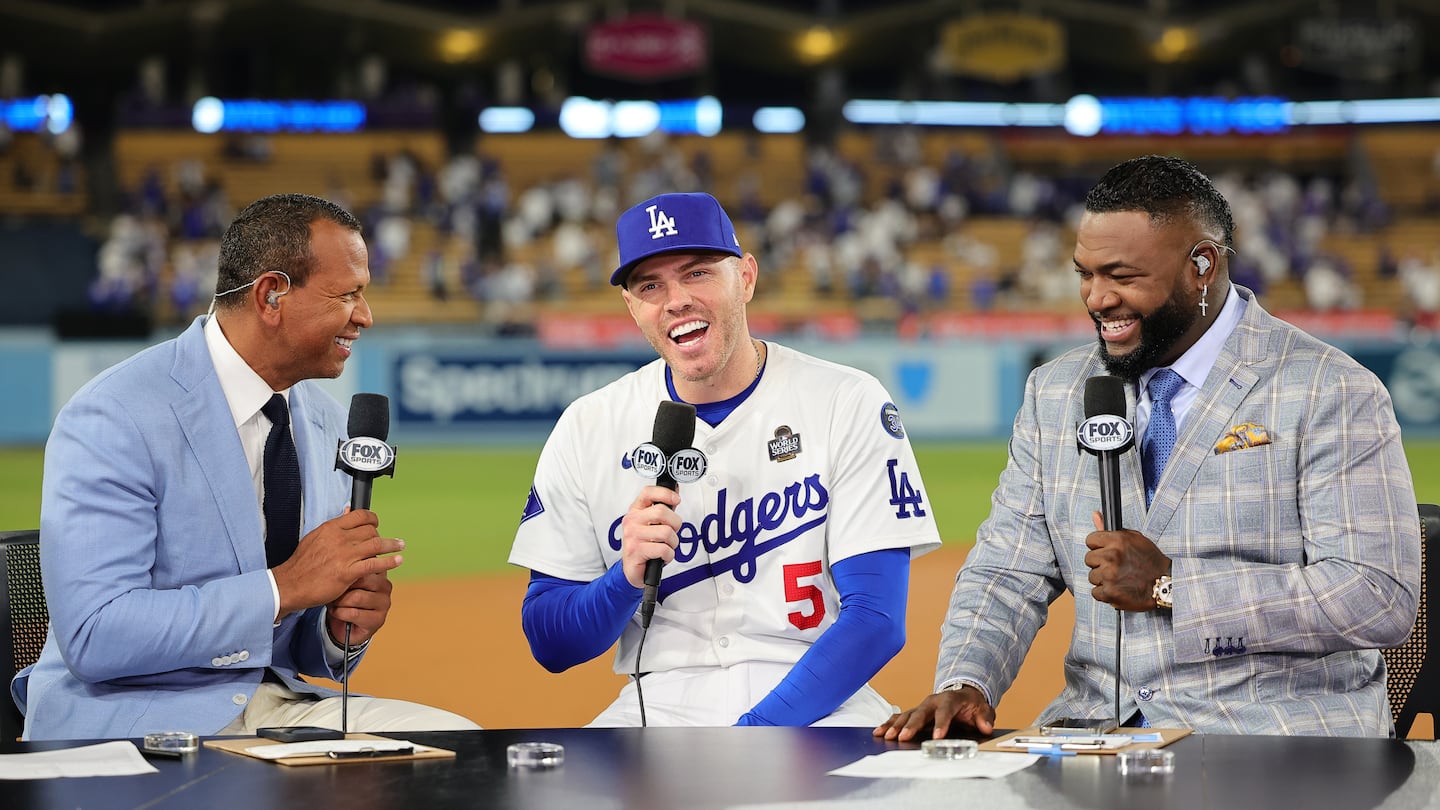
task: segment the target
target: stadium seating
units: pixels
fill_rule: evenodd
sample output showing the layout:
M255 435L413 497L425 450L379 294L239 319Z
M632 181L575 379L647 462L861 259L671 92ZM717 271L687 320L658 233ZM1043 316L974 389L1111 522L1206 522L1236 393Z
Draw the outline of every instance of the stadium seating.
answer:
M901 190L915 159L939 173L965 164L986 182L1018 171L1053 180L1072 196L1108 166L1133 155L1155 152L1178 153L1212 172L1229 171L1248 178L1282 170L1297 178L1368 176L1393 217L1376 232L1333 225L1321 243L1323 252L1344 261L1366 308L1403 312L1406 304L1399 283L1381 269L1381 245L1394 255L1433 250L1440 220L1429 207L1440 201L1433 164L1440 129L1423 127L1367 130L1319 129L1273 136L1074 138L1057 135L956 129L843 131L828 152L860 178L860 205L872 206ZM785 324L841 311L865 321L893 321L917 305L898 301L892 290L853 289L836 276L822 289L799 250L769 255L764 223L737 214L743 209L769 211L786 200L804 200L813 183L815 149L801 136L727 132L711 138L693 136L623 141L577 141L557 132L481 136L473 151L490 170L500 169L512 208L525 190L573 178L594 189L597 162L611 149L622 167L617 202L628 202L649 172L702 184L731 208L748 248L760 255L764 277L751 310ZM116 135L117 175L122 188L134 192L155 172L167 193L178 193L179 166L186 160L199 162L206 176L222 185L233 207L281 190L342 197L363 218L382 201L385 159L403 150L415 157L422 172L433 174L447 161L443 139L437 133L380 131L346 135L271 135L251 143L187 132L127 131ZM462 284L461 267L472 282L476 272L473 246L418 210L411 212L410 250L380 273L370 299L386 322L491 322L566 314L615 314L619 308L602 272L614 258L609 222L582 223L595 253L586 267L568 266L556 258L552 231L507 247L504 260L533 268L535 297L498 315ZM973 209L962 228L966 237L993 250L992 266L976 266L944 241L954 230L927 214L914 238L901 244L904 259L926 273L937 267L944 281L923 305L963 313L987 307L1072 311L1072 298L983 300L978 290L1017 268L1031 223L1026 217ZM1299 277L1272 278L1262 294L1271 311L1303 310L1307 304ZM432 267L443 267L449 292L442 301L435 294Z
M62 159L45 139L35 133L16 133L7 148L0 152L0 213L15 215L35 215L61 217L74 217L84 212L86 203L84 175L77 167L64 168ZM69 189L63 187L62 171L70 172Z

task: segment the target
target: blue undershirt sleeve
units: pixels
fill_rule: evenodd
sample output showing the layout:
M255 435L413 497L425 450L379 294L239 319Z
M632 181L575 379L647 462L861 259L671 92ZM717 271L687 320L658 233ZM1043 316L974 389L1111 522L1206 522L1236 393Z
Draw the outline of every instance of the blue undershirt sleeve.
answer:
M600 577L588 583L563 579L533 571L522 606L522 627L536 661L550 671L558 673L602 654L614 644L639 606L643 591L629 584L618 561Z
M873 551L834 563L831 570L842 607L835 623L822 634L785 677L766 697L737 721L737 725L806 726L829 715L855 693L895 655L904 645L910 554L909 548Z

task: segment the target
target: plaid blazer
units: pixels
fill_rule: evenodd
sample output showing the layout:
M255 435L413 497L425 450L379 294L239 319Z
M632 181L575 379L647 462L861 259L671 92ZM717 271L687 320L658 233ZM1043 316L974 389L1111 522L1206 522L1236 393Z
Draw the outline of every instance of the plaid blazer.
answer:
M1380 649L1406 639L1416 617L1420 570L1420 546L1414 489L1388 392L1374 375L1343 353L1263 311L1249 290L1236 288L1250 303L1190 410L1148 511L1138 451L1123 453L1120 466L1124 526L1142 532L1173 560L1174 610L1123 613L1122 719L1139 709L1154 726L1187 727L1200 732L1387 736L1392 728ZM983 686L997 704L1016 675L1051 602L1066 588L1075 595L1076 620L1064 664L1065 687L1039 720L1065 716L1107 718L1114 714L1116 610L1091 598L1084 544L1100 505L1098 463L1077 448L1075 428L1082 419L1085 379L1105 372L1096 346L1072 350L1031 373L991 510L957 579L943 630L935 688L963 679ZM1136 391L1130 384L1126 399L1133 415Z

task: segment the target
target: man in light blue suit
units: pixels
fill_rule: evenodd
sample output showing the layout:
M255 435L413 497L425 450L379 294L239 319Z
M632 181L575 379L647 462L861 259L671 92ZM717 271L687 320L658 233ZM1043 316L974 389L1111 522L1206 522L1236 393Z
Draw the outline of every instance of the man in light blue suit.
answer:
M121 738L168 730L247 735L263 725L339 725L340 711L334 691L302 681L301 675L337 679L345 664L345 624L351 624L352 669L386 619L392 598L387 572L401 564L403 541L379 536L377 515L368 510L346 511L351 478L335 469L336 443L344 436L346 415L339 403L306 379L339 376L356 340L373 319L363 294L369 280L368 255L355 217L328 201L303 195L279 195L256 201L239 214L222 239L214 314L198 318L179 338L159 344L100 374L73 397L58 415L47 445L41 509L41 558L51 629L38 663L17 675L11 690L26 712L25 739ZM357 697L349 707L350 731L476 728L472 722L447 712L400 701ZM294 444L288 470L298 465L299 491L265 480L273 448ZM266 501L290 501L291 526Z
M1377 377L1345 354L1265 312L1252 291L1230 284L1227 265L1235 226L1229 205L1205 176L1185 161L1150 155L1113 167L1087 197L1073 257L1082 297L1099 335L1099 344L1070 351L1031 373L991 511L956 581L943 631L933 695L874 730L890 739L994 728L994 706L1011 685L1052 601L1068 588L1075 598L1075 625L1065 663L1065 688L1038 718L1042 724L1063 718L1115 719L1116 622L1124 627L1119 721L1215 733L1387 736L1392 729L1381 649L1404 641L1416 618L1420 571L1419 523L1413 486L1389 395ZM1097 461L1076 447L1087 378L1107 373L1121 378L1126 414L1134 414L1138 451L1123 453L1119 465L1123 531L1103 531Z

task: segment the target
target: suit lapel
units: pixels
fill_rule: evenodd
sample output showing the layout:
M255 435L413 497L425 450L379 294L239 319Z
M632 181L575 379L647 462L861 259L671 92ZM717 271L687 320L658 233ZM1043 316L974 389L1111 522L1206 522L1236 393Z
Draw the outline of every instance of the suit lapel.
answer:
M304 515L302 525L302 537L321 523L337 515L325 513L331 500L325 496L327 485L331 483L337 448L329 445L325 441L326 432L321 409L309 407L313 392L305 383L300 383L291 388L289 401L292 415L292 424L297 453L301 466Z
M1237 411L1260 379L1253 367L1266 358L1266 330L1264 323L1270 318L1248 290L1238 288L1247 302L1246 312L1225 344L1195 401L1191 406L1173 452L1168 461L1146 518L1145 534L1153 538L1163 535L1203 464L1213 453L1214 444L1234 425Z
M231 413L209 355L200 318L179 338L172 376L188 393L172 404L172 410L211 492L242 571L264 569L266 564L263 540L264 532L253 484Z

